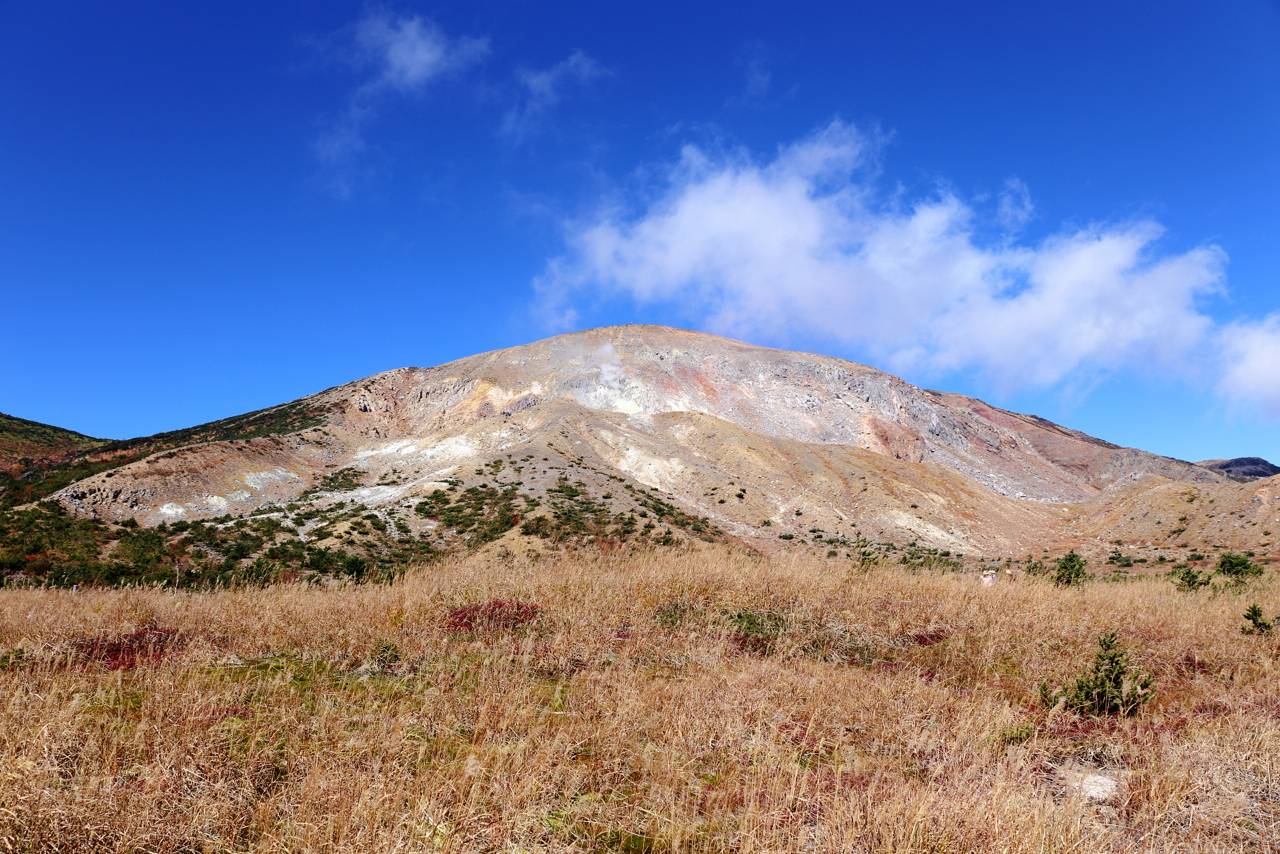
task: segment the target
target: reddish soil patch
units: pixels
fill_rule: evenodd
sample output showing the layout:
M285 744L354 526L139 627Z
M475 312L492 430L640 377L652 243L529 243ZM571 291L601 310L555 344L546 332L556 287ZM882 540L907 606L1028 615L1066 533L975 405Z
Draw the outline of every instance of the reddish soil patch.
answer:
M100 665L111 670L127 670L146 664L158 662L168 655L180 649L185 644L175 628L144 627L127 634L116 636L101 636L76 642L74 647L77 654L83 661Z
M775 647L775 638L738 631L732 636L731 641L735 649L741 653L763 656L769 655Z
M450 610L446 616L445 627L448 631L456 633L486 629L510 629L529 623L541 614L541 607L535 603L512 600L495 599L487 602L463 606Z

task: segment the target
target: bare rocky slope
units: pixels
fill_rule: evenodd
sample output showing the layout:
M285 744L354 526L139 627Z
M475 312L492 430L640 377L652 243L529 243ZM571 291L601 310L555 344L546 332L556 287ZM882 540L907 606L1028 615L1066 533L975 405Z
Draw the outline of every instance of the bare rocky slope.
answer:
M1240 484L1209 468L1114 445L1034 417L1008 412L962 396L923 390L875 369L834 358L757 347L709 335L653 326L625 326L564 335L439 366L392 370L251 416L257 428L194 432L145 456L70 484L53 495L71 513L118 523L133 519L145 526L259 514L278 516L319 541L348 536L354 506L373 524L408 537L442 537L450 523L464 540L481 523L545 538L572 531L597 536L725 536L768 548L858 540L923 543L935 548L991 555L1021 554L1064 543L1126 541L1160 547L1196 530L1234 546L1268 549L1276 512L1274 479ZM1168 496L1169 509L1140 519L1132 508L1155 496ZM468 516L448 510L469 495Z

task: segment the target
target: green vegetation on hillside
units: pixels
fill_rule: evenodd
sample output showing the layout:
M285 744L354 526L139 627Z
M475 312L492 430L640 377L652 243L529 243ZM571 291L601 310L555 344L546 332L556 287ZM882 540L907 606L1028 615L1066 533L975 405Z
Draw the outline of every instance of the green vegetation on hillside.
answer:
M54 467L66 462L75 456L105 444L104 440L95 439L72 431L0 413L0 508L22 503L16 496L23 493L21 482L25 476L36 470Z
M455 479L412 505L372 508L355 501L339 501L318 506L304 502L266 506L245 517L167 523L144 529L131 520L119 525L74 516L54 501L0 510L0 584L95 585L111 586L134 584L192 587L228 586L325 577L364 580L392 578L413 563L434 558L457 547L472 549L498 540L514 530L525 537L546 541L549 548L608 543L670 545L693 538L710 542L723 536L707 519L690 516L654 492L628 485L625 492L593 495L584 483L563 478L542 497L524 492L519 481L466 485ZM358 485L358 471L343 468L325 477L318 490L339 491Z
M308 401L301 401L228 418L189 428L134 439L115 441L96 440L56 428L6 417L0 424L0 441L10 429L52 435L62 433L85 440L82 444L69 446L63 456L50 458L27 458L16 461L12 471L0 470L0 510L37 501L78 480L125 465L156 453L213 441L244 440L294 433L323 424L324 408Z
M204 522L181 522L144 529L134 524L114 525L70 515L55 502L42 502L36 506L0 511L0 584L16 584L121 586L133 584L190 587L219 587L324 577L370 580L391 578L411 557L428 555L432 550L427 545L390 555L387 560L372 560L368 552L321 546L301 541L294 526L273 516Z
M97 439L69 430L0 413L0 463L26 458L30 459L46 455L103 444L105 440Z

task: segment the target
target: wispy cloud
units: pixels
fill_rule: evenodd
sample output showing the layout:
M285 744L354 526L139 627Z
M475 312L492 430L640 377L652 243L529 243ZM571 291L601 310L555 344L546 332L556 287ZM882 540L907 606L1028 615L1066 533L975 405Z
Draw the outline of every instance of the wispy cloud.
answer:
M741 68L743 75L743 82L741 91L729 99L728 105L738 107L761 103L770 95L773 85L773 76L767 60L765 46L759 42L750 42L740 53L735 63Z
M440 79L474 65L486 58L489 48L487 38L451 37L430 20L416 15L399 16L380 8L375 8L330 40L333 55L355 70L359 76L343 109L329 120L313 142L314 154L330 171L327 183L336 194L344 196L350 193L356 157L367 148L366 133L368 126L389 98L418 95Z
M1273 416L1280 416L1280 314L1272 314L1261 321L1231 323L1222 329L1219 338L1223 367L1219 390L1226 398L1239 405L1257 408Z
M579 50L575 50L569 56L550 67L538 70L521 70L517 75L520 92L520 101L504 114L500 129L502 135L518 143L540 128L548 113L562 101L568 88L584 86L609 73L596 60Z
M374 75L364 86L368 90L392 89L403 92L416 92L436 78L471 65L485 57L489 50L487 38L449 38L432 22L417 16L395 17L380 9L369 14L358 22L355 32L355 44L359 55L367 66L373 69Z
M997 202L997 222L1007 233L1015 234L1023 229L1034 216L1034 207L1028 186L1020 178L1012 177L1006 180Z
M1013 236L1034 211L1026 186L1013 179L991 212L942 189L910 201L880 192L873 177L876 142L839 120L761 160L741 151L725 153L687 146L640 205L601 212L568 226L566 252L551 261L536 283L543 308L562 324L574 324L576 305L595 296L623 295L645 304L663 303L713 331L773 340L812 336L858 348L893 369L921 374L975 373L1004 390L1032 387L1086 386L1111 372L1126 370L1184 372L1189 357L1212 354L1218 330L1201 303L1223 288L1226 254L1212 243L1177 252L1162 249L1162 226L1147 219L1069 229L1032 243ZM1238 330L1232 341L1233 369L1223 384L1230 394L1267 387L1280 402L1280 320ZM992 242L978 236L996 230L1003 236Z

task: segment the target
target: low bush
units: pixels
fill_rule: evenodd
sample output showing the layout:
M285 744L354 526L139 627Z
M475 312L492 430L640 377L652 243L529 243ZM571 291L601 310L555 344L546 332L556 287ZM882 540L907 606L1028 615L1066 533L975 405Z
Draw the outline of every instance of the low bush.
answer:
M770 611L742 610L728 615L728 619L735 628L733 639L734 646L740 651L763 655L772 652L786 625L785 615Z
M1272 633L1275 621L1266 619L1261 608L1257 603L1252 603L1244 613L1245 624L1240 630L1245 634L1252 635L1256 634L1261 635Z
M1193 569L1188 565L1183 564L1176 567L1170 571L1169 575L1178 590L1184 592L1193 592L1207 586L1211 583L1211 574Z
M1087 563L1074 549L1057 561L1054 577L1054 583L1058 586L1073 586L1083 582L1087 577L1085 568Z
M1024 721L1007 726L1002 729L996 738L1002 746L1011 746L1024 743L1035 736L1035 726L1030 721Z
M1060 705L1073 712L1095 716L1133 716L1154 694L1152 676L1129 664L1128 653L1119 647L1115 633L1105 633L1098 638L1099 649L1092 666L1065 689L1050 691L1047 685L1041 685L1040 691L1042 704L1052 708Z
M1250 578L1260 576L1263 572L1262 567L1254 563L1245 555L1228 552L1220 556L1216 572L1234 582L1243 582Z

